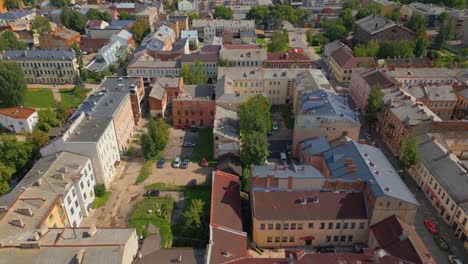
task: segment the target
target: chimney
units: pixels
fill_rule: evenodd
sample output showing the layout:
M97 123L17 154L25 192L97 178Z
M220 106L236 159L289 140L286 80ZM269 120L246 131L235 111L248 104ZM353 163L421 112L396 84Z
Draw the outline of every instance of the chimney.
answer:
M293 187L293 178L292 176L288 176L288 191L292 191Z
M360 144L366 144L366 140L364 139L359 139L358 142Z
M28 216L33 216L33 214L30 208L19 208L14 211L17 213L22 214Z
M346 167L346 171L347 173L351 173L357 170L357 166L353 164L348 165Z
M8 207L6 206L0 206L0 213L2 213L8 211Z
M345 166L349 165L353 163L353 159L351 158L345 158L345 165L344 163Z
M37 186L41 187L40 186L42 185L43 179L41 178L39 178L34 185Z
M45 235L49 230L48 226L44 224L38 232L38 233L41 237Z
M268 175L266 179L266 189L270 189L271 185L271 177L274 177L269 175Z
M57 172L59 173L56 173L54 174L54 178L60 180L64 180L64 176L63 173Z
M23 228L25 225L21 219L14 219L9 223L15 226Z
M69 170L65 167L63 167L58 170L63 173L67 173L68 171Z
M410 234L410 232L406 230L403 230L400 236L400 240L403 241L408 239Z
M379 28L378 27L378 23L375 23L375 29Z
M179 263L182 263L182 257L180 254L177 259L178 264Z
M80 250L79 250L77 254L75 256L75 261L77 264L81 264L83 263L83 259L85 251L86 250L82 249Z
M431 136L431 141L435 141L435 137L433 136Z
M97 231L96 225L94 224L92 224L87 233L88 236L90 237L94 237Z

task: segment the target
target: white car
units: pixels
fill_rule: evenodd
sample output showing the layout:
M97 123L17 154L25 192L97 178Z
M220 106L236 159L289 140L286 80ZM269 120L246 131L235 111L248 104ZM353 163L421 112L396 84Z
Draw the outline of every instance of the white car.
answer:
M451 264L463 264L463 263L459 258L454 255L450 255L448 256L450 263Z
M276 122L273 122L272 126L272 130L274 131L278 131L279 130L279 126L278 122L274 121Z
M175 168L179 168L181 163L181 160L179 156L177 156L174 161L173 163L173 167Z

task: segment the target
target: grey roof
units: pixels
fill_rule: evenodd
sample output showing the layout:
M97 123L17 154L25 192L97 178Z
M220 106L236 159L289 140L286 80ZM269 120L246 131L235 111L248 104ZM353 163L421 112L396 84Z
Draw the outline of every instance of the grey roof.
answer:
M151 97L160 100L162 100L164 96L165 90L159 83L155 83L153 86L149 95Z
M444 85L426 86L422 85L418 86L414 85L407 88L402 88L406 91L412 95L417 98L425 98L431 101L456 101L457 99L455 94L451 85Z
M255 28L255 21L251 20L225 20L215 19L211 20L205 19L193 19L192 22L192 28L203 28L211 26L211 27L228 28L244 28L246 27Z
M69 119L72 120L79 116L82 112L83 113L88 116L91 115L94 110L99 103L103 100L105 96L105 93L106 92L102 91L95 94L91 94L79 107L77 110L75 110Z
M456 93L466 99L468 99L468 88L466 88L461 91Z
M75 57L75 51L53 50L6 50L3 56L3 59L8 60L31 60L29 59L38 60L73 60Z
M204 62L217 62L218 60L218 54L208 53L199 53L186 54L182 55L181 59L182 63L187 62L193 62L196 60L197 60L203 63Z
M30 15L36 11L31 9L30 9L27 9L23 10L11 10L5 13L0 14L0 20L14 20L19 19L26 16Z
M171 87L173 88L178 87L180 79L180 77L157 77L155 83L159 83L162 87Z
M300 98L300 107L302 115L321 116L334 116L353 121L359 122L357 113L349 108L346 96L337 95L328 90L322 89L303 94Z
M433 4L429 4L414 2L415 3L410 3L408 6L426 15L439 15L447 9L444 7Z
M239 125L239 119L237 114L235 111L229 110L219 106L216 106L216 108L213 132L214 134L218 134L230 139L238 141L240 136Z
M430 135L424 134L419 137L419 153L420 161L429 172L437 181L441 186L456 203L468 202L468 173L460 164L458 158L452 154L436 140L432 141Z
M121 93L109 92L105 94L105 95L98 105L95 108L92 114L93 119L94 118L112 118L116 116L127 100L129 100L130 94L128 93Z
M335 41L329 43L324 46L324 50L326 51L330 54L334 51L340 48L345 45L339 40L335 40Z
M213 86L211 85L184 85L184 92L189 95L190 95L191 98L197 98L210 99L212 98L213 90Z
M285 166L271 165L266 165L252 166L252 177L261 177L274 176L277 178L287 178L291 176L295 178L322 178L324 177L321 172L311 165L297 165L294 164Z
M98 142L101 137L106 130L108 126L112 123L112 118L93 118L89 120L84 119L69 138L68 141L73 142Z
M393 21L384 17L374 14L373 14L366 17L360 19L355 22L358 27L370 34L374 34L383 30L387 29L396 25Z
M321 136L321 137L309 139L300 142L299 144L301 152L306 152L310 155L312 156L313 155L320 154L329 149L330 149L330 145L327 140L325 136Z
M354 181L361 180L367 182L370 190L374 196L379 197L386 195L418 205L417 201L411 192L403 182L398 174L380 149L364 144L360 144L353 141L349 141L345 144L337 146L328 150L323 153L323 157L330 172L330 177L342 181ZM347 166L344 166L346 158L352 159L352 164L356 166L356 171L349 173L347 171Z
M179 248L169 248L167 249L163 249L157 250L152 253L137 260L134 264L143 264L166 263L179 263L178 260L180 257L182 261L180 263L189 264L204 264L205 250L201 249Z
M258 48L258 46L256 45L252 45L252 48L245 48L245 47L237 49L235 48L227 48L223 47L220 52L220 57L225 59L232 60L248 60L263 61L267 60L267 51L264 49Z
M142 81L140 77L107 77L100 85L99 89L105 89L109 91L110 92L127 92L131 90L136 87L140 87Z

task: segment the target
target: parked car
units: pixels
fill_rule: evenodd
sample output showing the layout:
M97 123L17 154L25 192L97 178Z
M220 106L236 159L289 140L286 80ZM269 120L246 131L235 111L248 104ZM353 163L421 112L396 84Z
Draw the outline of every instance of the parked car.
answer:
M272 130L274 131L278 131L279 130L279 126L278 122L274 121L272 125Z
M447 251L449 250L449 246L448 244L443 237L439 236L435 236L434 238L437 244L442 250Z
M448 257L450 264L463 264L463 263L457 256L453 255L449 255Z
M267 134L267 136L272 136L272 132L270 131L268 131Z
M188 142L184 142L183 146L186 147L195 147L195 143L190 142L186 141Z
M150 190L145 193L144 196L149 197L153 197L157 196L156 197L160 195L160 191L158 190L152 189L154 190Z
M200 165L201 167L205 167L208 166L208 163L206 158L204 156L201 160Z
M193 125L190 127L190 131L193 132L197 132L198 131L198 127L197 127Z
M366 135L367 140L372 141L373 139L371 135L369 134Z
M164 168L165 166L166 159L165 158L161 158L157 163L157 168Z
M188 159L184 159L182 162L181 168L184 169L188 168L189 162L189 160Z
M426 219L423 221L425 226L429 231L429 232L433 234L437 234L439 233L438 224L432 220L430 219Z
M174 161L173 163L173 167L175 168L179 168L180 167L181 159L179 156L177 156Z

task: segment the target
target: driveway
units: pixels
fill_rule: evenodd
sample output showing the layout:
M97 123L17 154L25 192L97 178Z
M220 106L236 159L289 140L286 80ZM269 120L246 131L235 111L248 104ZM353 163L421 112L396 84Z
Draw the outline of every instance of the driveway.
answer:
M279 126L279 131L272 131L272 135L268 137L270 156L268 157L268 161L271 162L282 164L280 160L280 153L282 152L287 153L289 148L292 143L292 135L293 131L287 128L285 124L280 110L274 109L272 116L272 120L278 122Z
M158 168L154 167L152 170L152 173L148 179L143 182L144 185L148 185L154 183L160 182L173 185L180 186L185 186L193 183L193 180L195 180L197 185L205 183L207 177L211 177L212 167L202 167L196 163L190 162L187 169L177 168L173 168L171 162L166 162L166 166L163 168Z
M169 142L165 149L163 154L164 158L173 160L176 156L180 156L182 158L190 158L193 153L194 147L183 147L184 142L196 143L198 136L198 132L192 132L187 130L177 129L170 127L170 137Z

